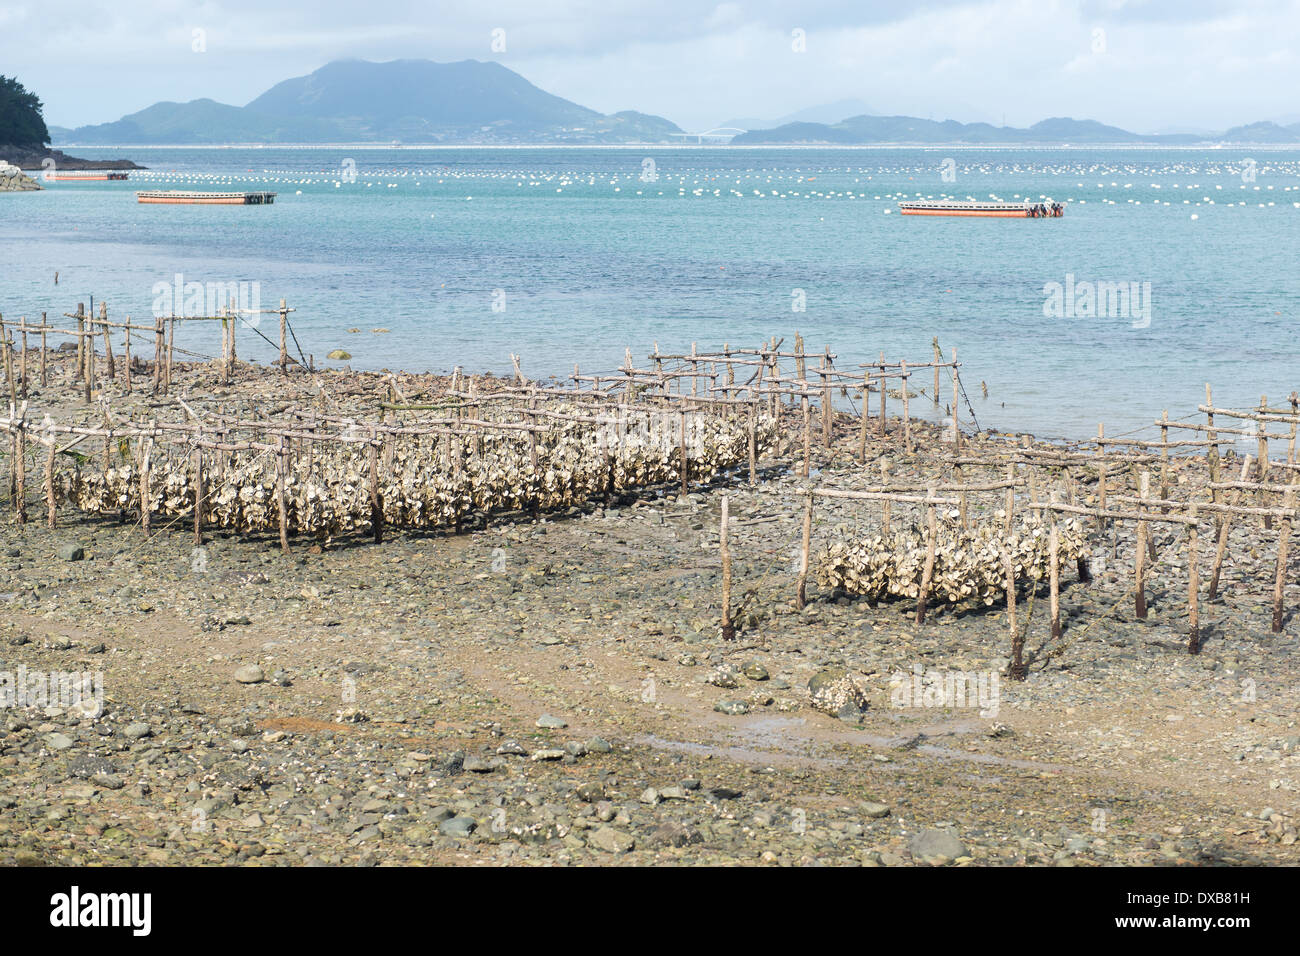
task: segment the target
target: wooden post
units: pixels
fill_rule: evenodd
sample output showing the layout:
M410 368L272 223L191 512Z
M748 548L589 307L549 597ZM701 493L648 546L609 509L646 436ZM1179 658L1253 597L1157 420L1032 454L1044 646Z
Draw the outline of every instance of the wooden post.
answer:
M196 445L191 452L194 490L193 542L196 547L202 544L202 518L205 505L204 496L203 452L201 446ZM201 429L196 435L201 439L202 435Z
M75 317L77 325L76 371L73 380L78 380L84 375L85 365L85 338L83 334L85 326L85 303L78 303Z
M942 353L936 336L932 343L933 349L933 404L937 407L940 403L940 369L942 362Z
M1284 591L1289 545L1292 523L1290 516L1283 516L1280 521L1273 598L1272 633L1281 633L1283 629L1284 607ZM1284 495L1283 508L1290 509L1293 505L1293 492L1289 486Z
M1188 526L1189 612L1189 638L1188 649L1190 654L1198 654L1200 649L1199 606L1198 600L1199 580L1197 558L1198 531L1196 522L1197 516L1197 507L1193 504L1187 512L1192 521Z
M282 374L287 374L288 361L286 331L287 333L287 311L286 300L281 298L279 308L279 356L278 361Z
M1024 641L1017 625L1017 589L1012 556L1009 548L1004 541L1002 553L1004 571L1008 625L1011 641L1011 655L1010 678L1021 682L1027 678L1027 668L1023 660L1023 651Z
M689 474L688 466L686 413L684 410L679 413L679 441L680 463L681 493L684 497L688 492Z
M1164 408L1162 412L1161 427L1161 479L1160 496L1162 500L1167 500L1169 495L1169 451L1167 446L1169 438L1168 415L1168 410ZM1163 512L1168 514L1168 509L1164 507Z
M756 486L756 480L757 447L756 442L756 406L752 400L748 406L748 421L747 430L749 485Z
M24 400L28 398L28 345L25 315L20 317L19 328L20 350L20 366L21 396Z
M811 491L806 491L802 528L800 562L796 600L796 609L801 610L806 606L806 584L810 560L810 548L813 502L813 496Z
M1098 472L1098 508L1104 512L1107 508L1108 493L1107 484L1107 466L1105 458L1105 447L1100 440L1104 438L1104 423L1098 423L1097 436L1099 440L1096 453L1098 460L1097 468ZM1106 527L1106 519L1099 516L1096 519L1096 529L1104 531Z
M887 377L885 368L884 355L883 351L879 354L880 384L880 415L878 427L880 436L884 438L887 434Z
M902 359L901 364L902 400L904 439L905 452L909 454L912 452L912 442L910 428L909 397L908 392L908 381L909 375L906 361Z
M369 464L369 474L371 509L371 518L373 537L375 544L383 543L383 506L379 483L378 446L375 429L372 425L370 432L370 440L367 445Z
M140 460L140 503L142 523L142 530L147 538L150 533L151 520L150 497L150 471L153 440L152 436L154 423L150 422L150 437L141 439Z
M1148 523L1144 521L1138 521L1136 532L1135 583L1135 614L1138 619L1146 619L1148 615L1146 602L1144 577L1147 548ZM1139 489L1139 496L1144 499L1149 496L1149 472L1143 471L1140 476ZM1145 506L1140 506L1139 510L1145 510Z
M1007 487L1005 497L1005 515L1004 524L1005 530L1008 534L1012 531L1013 523L1014 508L1015 496L1014 485L1012 484ZM1015 482L1015 463L1008 463L1007 470L1007 478L1008 482Z
M960 388L957 360L957 348L952 348L952 357L953 393L952 407L954 451L959 451L961 446L961 436L958 413L959 392Z
M869 371L864 371L864 377L862 391L859 445L859 457L860 463L865 463L869 415L869 390L870 376Z
M801 476L807 478L810 472L811 436L811 419L809 398L806 391L807 387L806 383L800 383L803 390L801 398L801 407L803 426L803 460L801 468Z
M826 353L822 358L822 426L824 447L831 448L833 443L834 411L833 406L833 390L830 377L831 361L829 351L829 346L826 346Z
M163 358L163 320L162 316L155 316L155 343L154 361L151 394L156 396L160 392ZM223 319L223 327L225 323Z
M41 336L41 351L40 358L41 386L44 390L47 384L47 334L45 328L47 325L47 313L42 311L41 323L42 327Z
M1061 635L1059 592L1059 533L1055 509L1049 509L1050 524L1049 529L1049 593L1051 628L1051 638L1058 641ZM1048 499L1052 505L1057 504L1057 494L1053 491Z
M130 346L130 316L128 315L125 321L123 349L124 349L124 379L126 394L130 394L132 387L132 362Z
M937 525L936 509L933 500L936 496L936 487L930 486L927 490L927 553L914 622L921 625L925 622L928 598L934 572L936 551Z
M177 318L173 316L167 319L167 340L165 345L164 394L169 394L172 382L172 367L174 347L174 340Z
M278 439L279 449L277 454L275 474L279 532L282 553L289 553L287 501L286 496L286 477L288 454L285 436L281 435Z
M99 319L102 326L102 331L106 354L106 361L107 377L110 382L115 381L115 364L111 346L111 328L108 320L106 303L101 302Z
M1230 516L1226 514L1221 516L1218 525L1217 542L1211 577L1207 593L1207 600L1213 601L1217 596L1222 566L1226 552L1231 525ZM1251 456L1246 456L1243 462L1239 481L1246 482L1251 464ZM1242 496L1238 493L1233 496L1234 503Z
M51 432L47 436L49 442L46 453L44 482L47 510L47 524L50 529L56 527L56 502L54 482L54 472L56 449L55 435Z
M885 499L882 504L882 535L889 535L891 528L891 500ZM890 462L888 458L882 458L880 461L882 485L888 487L888 479L890 466Z
M728 496L723 495L721 501L720 532L720 553L722 569L722 619L721 623L722 639L729 641L735 639L735 627L731 620L731 565L728 541L728 529L729 505Z
M17 423L14 447L15 499L15 519L17 524L25 524L27 520L26 499L26 423L27 403L23 402Z

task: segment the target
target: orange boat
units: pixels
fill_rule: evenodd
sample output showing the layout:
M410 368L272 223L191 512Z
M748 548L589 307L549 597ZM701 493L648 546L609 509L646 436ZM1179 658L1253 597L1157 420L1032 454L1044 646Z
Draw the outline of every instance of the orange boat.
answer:
M1064 203L1046 202L1034 203L1030 202L1012 203L996 201L992 202L980 202L945 200L899 201L901 215L998 217L1009 218L1060 218L1064 212Z
M243 205L272 204L277 193L272 192L239 192L231 193L172 191L156 191L152 192L140 191L136 193L138 203L157 204L212 204Z
M57 172L49 174L45 179L56 182L123 180L128 180L128 173L124 172L98 171L89 171L85 172Z

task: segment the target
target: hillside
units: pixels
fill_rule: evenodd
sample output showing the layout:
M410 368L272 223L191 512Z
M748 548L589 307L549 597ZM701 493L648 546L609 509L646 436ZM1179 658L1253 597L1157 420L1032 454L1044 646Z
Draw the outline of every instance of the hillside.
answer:
M467 60L451 64L423 60L400 60L383 63L351 60L330 63L309 75L282 81L241 108L203 98L185 103L161 102L111 123L55 131L59 142L83 144L167 143L176 144L319 142L375 142L430 143L459 142L665 142L678 127L665 119L631 111L605 115L546 92L498 63Z

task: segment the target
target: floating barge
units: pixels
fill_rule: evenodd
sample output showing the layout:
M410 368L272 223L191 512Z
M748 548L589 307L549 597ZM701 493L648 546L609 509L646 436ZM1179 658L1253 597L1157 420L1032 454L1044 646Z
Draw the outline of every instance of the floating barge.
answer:
M1064 204L1052 202L1025 202L1015 203L995 201L991 202L980 202L945 200L899 201L901 215L1001 217L1006 218L1060 218L1064 212Z
M123 171L96 171L70 172L55 172L48 175L47 181L58 182L101 181L111 180L124 181L128 179L128 173Z
M273 192L230 192L226 193L181 191L138 191L136 194L138 203L169 204L206 204L247 205L272 204L277 193Z

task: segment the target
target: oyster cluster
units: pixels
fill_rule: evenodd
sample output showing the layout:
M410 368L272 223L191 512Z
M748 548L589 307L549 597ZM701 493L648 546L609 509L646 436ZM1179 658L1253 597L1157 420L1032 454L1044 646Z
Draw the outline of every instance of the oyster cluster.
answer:
M1039 582L1049 575L1049 520L1037 515L1027 516L1008 534L999 520L963 529L953 515L947 515L937 523L934 567L929 599L935 603L990 605L1005 595L1006 578L1002 555L1004 545L1010 550L1016 582ZM876 600L888 597L919 598L927 552L925 528L913 526L885 535L876 534L859 540L840 540L829 544L817 563L817 578L821 585ZM1062 568L1086 552L1086 536L1083 524L1076 518L1058 519L1059 560Z
M399 435L380 455L378 488L385 525L410 528L456 527L472 514L566 508L609 493L680 481L682 434L678 416L634 415L616 423L561 421L536 436L536 467L528 435L487 430L475 437ZM318 441L309 457L296 454L286 467L285 492L288 525L291 532L328 536L370 530L372 519L369 453L366 444ZM229 454L218 472L212 459L205 463L204 525L246 532L278 528L275 455L240 451ZM688 478L703 482L748 460L748 430L742 421L694 412L685 419ZM140 474L135 463L124 463L99 471L81 469L61 475L56 488L61 499L91 512L132 511L140 507ZM177 445L175 458L165 456L151 466L148 508L152 513L168 516L192 515L195 499L192 468L184 445ZM761 417L755 426L758 450L767 447L775 433L775 421Z

